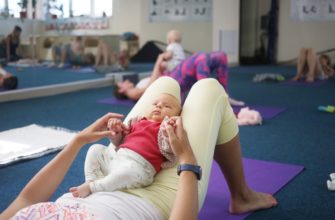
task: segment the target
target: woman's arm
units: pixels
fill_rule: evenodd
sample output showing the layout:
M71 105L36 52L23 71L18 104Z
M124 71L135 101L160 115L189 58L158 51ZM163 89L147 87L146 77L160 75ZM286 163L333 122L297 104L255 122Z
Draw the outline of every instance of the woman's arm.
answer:
M121 114L108 113L99 119L82 131L76 135L74 139L53 159L47 164L31 179L18 196L0 216L0 219L8 219L21 209L35 203L47 201L52 195L60 184L80 150L84 145L101 139L110 135L110 131L107 130L107 123L110 118L122 118Z
M163 61L164 63L164 54L160 54L157 59L155 64L154 67L153 71L150 77L150 81L146 88L148 87L157 79L162 75L161 64Z
M135 101L139 100L141 96L142 96L146 89L147 88L142 88L134 87L132 88L131 88L126 91L125 90L125 95L130 99Z
M329 77L333 76L334 74L334 70L331 66L327 65L323 65L325 66L322 66L325 74Z
M198 181L196 175L192 172L188 171L184 171L180 173L179 184L176 196L170 216L170 220L182 220L186 219L190 220L197 219L198 213ZM180 164L191 164L196 165L197 163L188 139L186 132L183 127L182 122L179 116L176 121L176 128L168 124L166 130L168 134L170 143L173 151L177 157Z

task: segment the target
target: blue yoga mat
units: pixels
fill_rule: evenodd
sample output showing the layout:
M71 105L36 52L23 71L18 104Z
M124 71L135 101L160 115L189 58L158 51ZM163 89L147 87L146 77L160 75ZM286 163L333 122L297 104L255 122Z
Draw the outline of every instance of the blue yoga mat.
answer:
M326 80L317 80L313 82L307 82L303 80L296 81L290 80L288 80L281 83L284 85L293 86L297 86L314 87L318 87L323 85L328 81Z

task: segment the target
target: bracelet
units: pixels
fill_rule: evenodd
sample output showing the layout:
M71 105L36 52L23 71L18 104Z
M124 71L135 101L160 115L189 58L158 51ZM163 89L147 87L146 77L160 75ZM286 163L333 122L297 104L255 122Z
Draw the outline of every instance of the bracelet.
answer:
M197 177L198 180L201 180L202 174L202 168L200 166L191 164L180 164L177 169L177 173L179 176L181 172L184 171L190 171L194 173Z

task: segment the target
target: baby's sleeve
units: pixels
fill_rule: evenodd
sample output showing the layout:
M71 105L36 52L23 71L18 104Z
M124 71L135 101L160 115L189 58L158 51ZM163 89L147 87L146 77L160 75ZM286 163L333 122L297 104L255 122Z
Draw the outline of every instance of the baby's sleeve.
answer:
M161 153L166 159L166 161L161 164L161 167L164 168L170 168L174 166L176 162L176 157L174 154L170 145L168 136L165 135L167 134L164 134L163 130L165 126L165 122L169 119L166 116L160 126L158 133L158 146Z

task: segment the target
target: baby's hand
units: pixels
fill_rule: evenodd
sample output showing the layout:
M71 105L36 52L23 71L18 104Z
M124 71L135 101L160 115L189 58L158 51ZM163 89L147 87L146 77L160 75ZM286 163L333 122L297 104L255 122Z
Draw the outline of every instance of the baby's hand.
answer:
M109 120L107 125L108 129L109 130L111 131L111 135L114 136L115 136L122 133L124 134L128 134L129 132L129 127L124 124L123 123L120 119L117 119L113 118Z
M167 130L166 132L166 127L169 125L173 127L174 131L176 127L176 123L177 117L170 117L172 118L168 118L168 119L163 121L163 125L165 126L162 126L162 132L165 137L168 137Z

